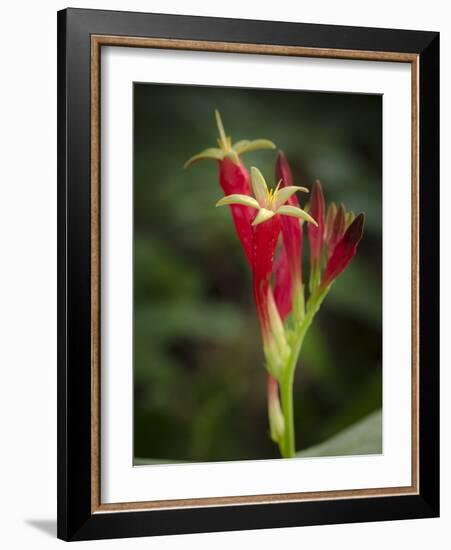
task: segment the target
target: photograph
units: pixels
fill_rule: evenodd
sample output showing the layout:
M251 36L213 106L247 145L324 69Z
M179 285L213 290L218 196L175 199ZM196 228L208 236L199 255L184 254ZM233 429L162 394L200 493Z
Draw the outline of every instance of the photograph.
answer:
M133 82L133 465L372 455L383 454L382 397L382 143L383 95L379 94L222 87Z

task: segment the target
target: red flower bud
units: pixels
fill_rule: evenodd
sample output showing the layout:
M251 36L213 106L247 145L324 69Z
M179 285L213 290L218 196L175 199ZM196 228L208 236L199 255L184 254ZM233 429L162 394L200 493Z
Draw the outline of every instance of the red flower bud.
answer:
M291 312L293 297L293 288L301 288L302 278L301 266L302 250L302 225L298 219L285 216L281 216L281 226L283 241L283 246L280 251L279 256L276 262L275 272L274 297L282 320ZM293 185L291 169L283 152L279 150L276 166L276 179L281 181L281 188ZM299 207L298 197L294 194L287 200L288 204Z
M321 258L325 225L325 203L321 183L317 180L313 187L310 204L310 215L317 221L317 227L309 223L308 233L310 248L310 258L311 266L318 266Z
M233 144L231 137L226 135L219 111L215 110L215 115L219 136L217 142L219 147L208 148L190 158L184 165L187 167L199 161L209 159L218 161L219 167L220 184L226 196L235 194L251 196L249 178L249 174L241 162L240 157L244 153L261 149L274 149L275 145L270 141L265 139L249 140L242 140ZM237 233L245 251L248 261L252 266L252 240L253 232L250 224L254 216L253 210L246 206L232 204L230 208Z
M325 288L344 271L356 253L357 247L361 239L363 234L364 218L364 214L359 214L350 225L335 247L328 262L321 282L321 287Z
M280 316L283 321L292 310L292 293L293 291L292 276L286 249L284 245L280 250L274 265L274 299Z
M346 227L346 213L343 204L340 205L334 219L331 230L330 235L328 235L327 244L328 254L328 258L330 257L334 250L337 244L342 237L345 231Z

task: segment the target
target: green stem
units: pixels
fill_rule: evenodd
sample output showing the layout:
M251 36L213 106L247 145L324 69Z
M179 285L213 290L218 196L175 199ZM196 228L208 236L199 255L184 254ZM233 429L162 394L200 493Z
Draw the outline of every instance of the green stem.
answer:
M284 436L280 444L281 455L285 458L292 458L295 454L295 439L294 422L293 399L293 382L294 376L291 377L285 376L281 383L281 402L284 419ZM293 375L294 375L294 371L292 371Z
M282 411L284 416L284 436L279 444L281 455L285 458L290 458L295 456L296 449L295 442L294 416L293 405L293 385L295 372L299 356L305 336L322 302L327 294L330 287L324 289L316 290L310 297L308 301L306 314L303 320L299 323L298 328L291 352L280 381Z

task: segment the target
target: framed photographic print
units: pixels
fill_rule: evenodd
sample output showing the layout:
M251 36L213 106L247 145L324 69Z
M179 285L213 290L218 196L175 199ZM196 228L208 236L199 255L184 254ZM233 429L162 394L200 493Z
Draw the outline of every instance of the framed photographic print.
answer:
M439 514L439 427L438 294L439 34L429 32L70 9L58 13L59 368L58 373L58 537L74 540L432 517Z

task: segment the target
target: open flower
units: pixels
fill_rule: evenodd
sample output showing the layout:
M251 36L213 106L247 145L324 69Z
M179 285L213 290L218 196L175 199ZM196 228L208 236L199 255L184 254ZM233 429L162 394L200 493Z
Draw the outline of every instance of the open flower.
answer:
M218 148L209 148L190 158L185 164L185 168L199 161L209 159L218 161L219 169L219 181L225 195L240 194L250 196L251 194L249 173L241 161L239 155L260 149L275 149L274 143L266 139L248 140L242 140L232 145L232 139L226 135L219 111L215 110L215 115L219 135L218 142ZM249 264L252 264L252 251L253 233L251 225L254 213L252 209L240 204L231 204L230 208L236 231L247 257Z
M296 186L281 187L281 180L275 189L269 189L263 176L256 167L251 167L251 180L254 197L240 194L234 194L226 196L218 201L216 206L231 205L243 205L257 210L258 211L252 222L253 227L269 220L276 215L281 215L294 217L308 222L317 225L315 219L306 212L300 208L289 204L284 204L298 191L308 192L308 188Z
M208 148L190 158L185 164L186 167L200 160L212 159L221 161L227 158L231 159L235 164L239 165L240 161L239 156L245 153L262 149L274 149L276 145L271 141L266 139L246 140L241 140L233 144L231 137L226 135L219 111L215 109L215 114L219 135L217 140L218 148Z

